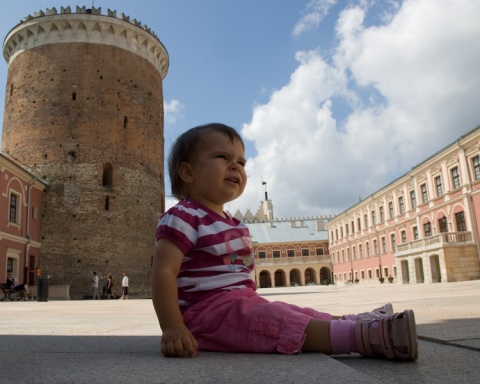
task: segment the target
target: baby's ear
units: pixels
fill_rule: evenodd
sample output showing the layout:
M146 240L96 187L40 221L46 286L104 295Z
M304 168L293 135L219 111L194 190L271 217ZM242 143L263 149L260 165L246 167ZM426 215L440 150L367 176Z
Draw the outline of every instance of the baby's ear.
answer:
M181 162L179 167L178 174L184 183L189 183L193 182L193 173L191 164L190 164L186 162Z

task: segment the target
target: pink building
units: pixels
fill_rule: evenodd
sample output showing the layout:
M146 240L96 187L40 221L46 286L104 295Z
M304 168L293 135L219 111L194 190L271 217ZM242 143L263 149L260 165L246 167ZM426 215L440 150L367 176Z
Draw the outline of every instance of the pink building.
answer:
M480 217L480 126L416 166L409 172L337 216L328 223L330 252L332 256L334 277L336 281L376 280L382 279L406 283L450 282L480 279L479 239Z
M41 242L40 232L41 214L41 201L43 191L47 185L6 156L0 153L0 282L6 282L7 273L12 272L20 283L26 282L30 285L34 285L34 268L40 264L39 258Z

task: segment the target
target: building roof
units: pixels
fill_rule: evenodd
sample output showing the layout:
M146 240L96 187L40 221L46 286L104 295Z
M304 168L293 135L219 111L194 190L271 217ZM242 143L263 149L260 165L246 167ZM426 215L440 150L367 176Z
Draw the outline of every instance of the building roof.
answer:
M32 178L34 181L39 183L43 185L43 187L42 188L49 185L47 181L43 179L32 170L21 164L18 160L11 158L11 156L10 155L6 153L0 152L0 161L4 164L8 164L18 171L22 172L24 173L24 177L28 178Z
M327 220L319 218L310 219L302 218L291 219L275 220L271 222L256 222L252 223L244 222L249 229L251 236L252 243L265 243L306 242L328 240L328 233L326 229Z
M420 163L414 166L406 173L400 176L394 180L382 187L372 194L351 206L340 213L335 215L335 217L339 218L343 215L347 214L349 211L354 210L360 205L368 200L374 199L376 195L380 193L396 183L400 182L404 179L410 177L417 170L429 163L433 159L446 151L450 148L453 148L457 146L461 146L463 141L474 135L478 131L480 131L480 125L465 134L461 136L456 140L446 146L442 149L436 152L432 155L425 159Z

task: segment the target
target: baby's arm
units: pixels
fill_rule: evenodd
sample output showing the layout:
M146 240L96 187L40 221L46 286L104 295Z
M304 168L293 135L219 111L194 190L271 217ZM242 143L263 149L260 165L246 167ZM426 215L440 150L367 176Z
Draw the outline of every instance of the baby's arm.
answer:
M152 295L153 303L163 334L162 333L161 349L164 356L171 357L183 357L186 353L191 357L195 356L199 344L184 323L182 315L178 305L178 295L176 283L176 279L183 259L183 254L179 248L171 242L161 238L157 243L153 262L152 273Z

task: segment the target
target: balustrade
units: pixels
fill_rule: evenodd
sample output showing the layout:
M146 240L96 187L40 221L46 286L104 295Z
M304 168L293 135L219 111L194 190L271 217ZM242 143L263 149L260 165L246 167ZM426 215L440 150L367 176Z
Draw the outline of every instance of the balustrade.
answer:
M331 262L331 258L330 255L316 255L312 256L301 256L291 257L269 258L255 259L255 265L258 266L279 265L302 264L309 264L321 262Z
M471 232L446 232L440 234L402 244L396 246L396 256L401 256L424 251L437 249L453 245L464 244L469 244L473 243L473 237Z

